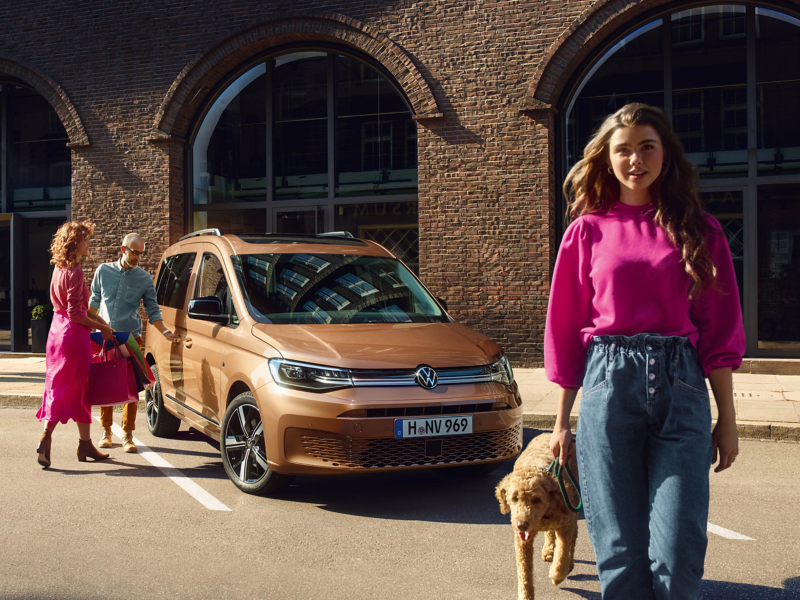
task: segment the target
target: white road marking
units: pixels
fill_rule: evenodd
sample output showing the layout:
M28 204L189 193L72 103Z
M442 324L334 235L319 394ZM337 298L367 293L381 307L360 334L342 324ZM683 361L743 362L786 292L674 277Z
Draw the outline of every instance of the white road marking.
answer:
M186 476L179 470L171 465L167 460L151 450L139 440L133 437L134 444L138 447L138 454L161 471L166 476L170 479L209 510L222 511L232 511L226 506L192 480ZM124 432L118 424L112 423L112 431L116 437L122 439ZM94 418L100 421L99 417Z
M707 531L728 539L747 540L754 541L754 539L738 533L713 524L709 522L707 525Z

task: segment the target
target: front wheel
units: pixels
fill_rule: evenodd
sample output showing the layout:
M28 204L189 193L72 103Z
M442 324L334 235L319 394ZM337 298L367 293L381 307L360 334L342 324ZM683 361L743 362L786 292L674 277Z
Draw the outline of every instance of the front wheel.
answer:
M259 495L274 495L286 488L295 477L277 473L268 468L263 428L260 413L252 393L247 392L237 396L227 408L223 421L220 448L223 463L226 473L237 488L244 492Z

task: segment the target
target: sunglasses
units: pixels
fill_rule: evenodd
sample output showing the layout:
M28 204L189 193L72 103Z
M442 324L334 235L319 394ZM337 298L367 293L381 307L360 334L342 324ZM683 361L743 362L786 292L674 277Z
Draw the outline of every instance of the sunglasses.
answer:
M140 257L138 256L143 256L146 254L146 250L140 251L134 250L126 246L123 246L124 249L129 252L135 256Z

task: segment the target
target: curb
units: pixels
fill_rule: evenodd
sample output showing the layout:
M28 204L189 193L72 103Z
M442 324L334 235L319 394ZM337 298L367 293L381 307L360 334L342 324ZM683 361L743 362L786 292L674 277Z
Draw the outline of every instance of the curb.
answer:
M800 424L764 422L754 421L737 421L737 428L738 435L742 439L753 439L775 441L800 442ZM556 416L552 415L525 413L523 417L523 427L552 431ZM574 432L577 425L577 416L570 416L570 426Z

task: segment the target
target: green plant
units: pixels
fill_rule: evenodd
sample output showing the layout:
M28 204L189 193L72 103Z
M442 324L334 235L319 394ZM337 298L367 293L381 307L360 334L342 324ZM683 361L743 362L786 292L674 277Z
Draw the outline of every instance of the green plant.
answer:
M48 304L41 304L34 307L31 314L33 320L46 320L52 316L52 311L53 307Z

